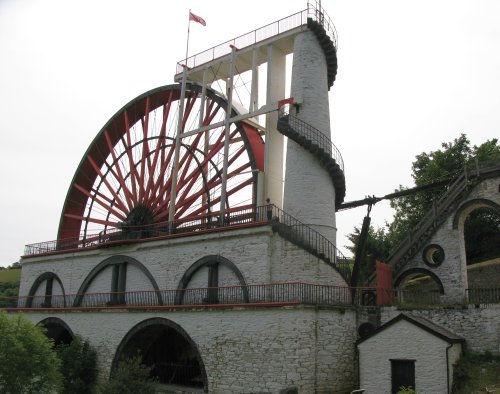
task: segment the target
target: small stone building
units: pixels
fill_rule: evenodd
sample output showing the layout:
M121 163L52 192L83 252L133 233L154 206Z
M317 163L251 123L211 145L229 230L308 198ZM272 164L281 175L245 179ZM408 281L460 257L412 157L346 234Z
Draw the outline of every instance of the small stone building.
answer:
M453 366L459 358L462 351L463 338L423 318L401 314L358 341L360 387L365 389L367 393L374 394L396 393L402 386L416 388L419 393L451 393Z

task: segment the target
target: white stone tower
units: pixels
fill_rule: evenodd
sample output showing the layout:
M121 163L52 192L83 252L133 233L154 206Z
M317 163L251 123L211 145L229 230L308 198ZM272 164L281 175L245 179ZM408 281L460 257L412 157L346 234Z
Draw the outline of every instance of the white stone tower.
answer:
M291 139L288 140L287 151L283 210L320 233L335 245L336 237L335 207L337 202L342 201L345 190L341 157L331 143L328 92L336 71L336 55L333 43L327 35L323 35L313 28L297 35L294 42L291 93L297 103L291 112L289 122L292 128L301 135L306 135L308 142L299 144ZM315 27L324 32L324 28L320 26ZM331 161L332 154L337 161ZM325 155L329 156L330 160L325 160ZM331 171L336 164L336 171Z

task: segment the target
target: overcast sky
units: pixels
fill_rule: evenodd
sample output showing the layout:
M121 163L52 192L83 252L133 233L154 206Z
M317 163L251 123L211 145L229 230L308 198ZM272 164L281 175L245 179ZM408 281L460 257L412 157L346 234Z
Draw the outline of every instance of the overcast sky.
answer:
M209 1L205 0L174 1L164 0L0 0L0 153L1 207L0 267L19 260L25 244L56 239L60 215L69 184L82 157L93 138L111 116L134 97L153 88L172 83L177 61L185 56L188 9L206 19L207 27L192 23L189 53L193 54L306 8L307 2L302 0ZM500 2L496 0L323 0L323 6L335 24L339 38L337 79L330 93L332 139L344 158L347 189L346 202L370 195L383 196L401 185L412 186L411 164L417 154L438 149L441 143L451 141L465 132L474 145L500 136ZM338 244L342 251L348 242L345 235L362 222L367 207L337 213ZM387 203L379 203L372 210L372 223L380 227L394 215Z

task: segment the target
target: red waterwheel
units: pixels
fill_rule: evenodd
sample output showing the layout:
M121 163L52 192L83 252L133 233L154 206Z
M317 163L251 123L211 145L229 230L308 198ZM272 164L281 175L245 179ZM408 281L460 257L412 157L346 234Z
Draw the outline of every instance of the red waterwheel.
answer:
M220 211L225 128L221 126L180 139L175 201L171 201L171 194L175 151L175 139L178 122L179 104L181 90L180 85L169 85L149 91L133 100L115 114L100 131L89 147L77 169L67 195L59 224L58 241L87 239L94 235L127 226L139 226L165 222L169 220L170 205L174 203L174 220L200 217ZM225 209L243 206L256 206L257 170L263 171L264 144L257 130L247 124L239 122L230 125L230 145L228 161ZM225 99L208 88L203 106L200 86L188 84L185 97L182 124L183 133L198 128L201 112L203 125L215 125L225 120L227 103ZM232 116L238 115L233 109Z

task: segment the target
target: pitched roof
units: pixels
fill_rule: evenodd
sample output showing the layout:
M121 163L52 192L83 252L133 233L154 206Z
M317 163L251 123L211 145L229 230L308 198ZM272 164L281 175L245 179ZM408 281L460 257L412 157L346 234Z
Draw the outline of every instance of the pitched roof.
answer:
M402 320L405 320L436 336L444 340L449 343L457 343L466 341L464 338L455 334L447 329L437 325L431 321L421 317L417 317L408 315L401 313L396 317L387 322L375 330L374 332L367 336L358 340L355 344L359 344L372 337L396 323Z

